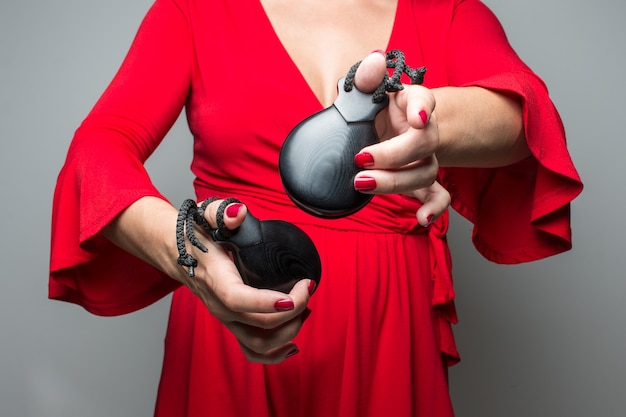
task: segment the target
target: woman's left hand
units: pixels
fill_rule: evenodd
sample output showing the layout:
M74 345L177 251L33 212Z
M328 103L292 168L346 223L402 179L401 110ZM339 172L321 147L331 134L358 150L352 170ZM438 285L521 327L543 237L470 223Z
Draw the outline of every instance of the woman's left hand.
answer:
M394 93L389 93L389 106L376 117L376 128L381 142L364 148L355 156L355 163L365 169L355 177L355 189L364 193L381 194L401 193L419 199L423 204L416 213L419 224L426 226L446 210L451 201L449 193L436 181L439 167L435 153L439 145L439 130L433 113L435 108L435 97L428 88L418 85L405 85L404 89ZM355 86L362 92L373 92L380 84L387 70L383 54L375 52L364 59L358 69L355 78Z

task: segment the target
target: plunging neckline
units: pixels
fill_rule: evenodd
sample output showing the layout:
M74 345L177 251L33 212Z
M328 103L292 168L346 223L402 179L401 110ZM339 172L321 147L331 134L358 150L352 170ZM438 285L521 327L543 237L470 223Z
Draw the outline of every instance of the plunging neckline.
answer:
M278 48L281 52L289 66L289 71L293 71L297 76L293 77L294 81L296 79L304 86L302 91L307 91L307 93L320 109L327 107L322 100L317 94L313 87L287 49L278 35L261 1L262 0L254 0L255 6L259 8L260 14L263 16L261 24L263 26L262 30L266 30L271 34L271 38L274 42L274 46ZM391 30L387 39L385 50L389 50L396 36L398 21L402 13L407 13L404 9L405 5L405 0L397 0L396 8L394 14ZM347 73L350 67L346 68ZM284 67L283 71L288 70Z

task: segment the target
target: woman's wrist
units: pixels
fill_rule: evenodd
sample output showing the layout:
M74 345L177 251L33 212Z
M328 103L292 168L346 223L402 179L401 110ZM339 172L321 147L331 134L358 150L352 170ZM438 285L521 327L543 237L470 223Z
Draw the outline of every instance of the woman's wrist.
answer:
M519 161L530 155L524 134L521 104L516 96L479 87L444 87L432 90L436 100L436 106L431 119L437 123L439 131L439 147L436 153L441 166L490 167L505 166Z
M166 201L156 197L147 196L139 199L129 206L102 230L102 234L114 244L150 264L178 281L184 270L176 263L177 253L175 235L178 210Z

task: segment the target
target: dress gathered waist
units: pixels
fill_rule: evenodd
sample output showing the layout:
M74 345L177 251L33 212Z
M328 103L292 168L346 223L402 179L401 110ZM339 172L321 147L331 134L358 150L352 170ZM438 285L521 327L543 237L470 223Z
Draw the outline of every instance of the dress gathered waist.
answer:
M261 220L282 220L298 225L308 225L341 231L349 231L373 233L418 234L427 233L428 229L419 225L415 214L421 203L417 200L401 195L395 195L375 196L370 203L358 212L346 217L335 219L320 218L305 212L294 204L284 193L262 194L255 194L256 190L242 189L220 190L213 187L205 187L196 182L195 187L197 198L201 201L212 196L237 198L243 202L255 216Z

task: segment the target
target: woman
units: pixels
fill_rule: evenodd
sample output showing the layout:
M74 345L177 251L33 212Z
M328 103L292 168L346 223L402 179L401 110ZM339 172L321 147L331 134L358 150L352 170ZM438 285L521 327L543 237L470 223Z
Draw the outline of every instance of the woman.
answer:
M127 57L114 80L77 131L59 177L54 204L50 297L80 304L95 314L112 315L135 311L174 291L162 376L156 408L157 416L452 416L445 369L459 360L450 326L456 322L448 251L445 241L448 203L474 223L474 242L481 253L495 262L512 263L538 259L570 249L569 202L581 191L581 183L567 153L561 122L541 80L516 57L494 15L478 0L316 1L247 0L236 2L185 0L157 0L147 15ZM289 294L244 286L228 254L203 235L208 254L188 245L188 250L199 261L193 278L176 261L175 225L178 212L152 185L142 165L158 145L184 106L194 138L194 182L198 203L211 196L239 198L225 212L226 227L237 228L249 211L262 220L277 218L299 225L312 239L321 255L323 276L318 289L309 278L299 281ZM279 149L290 130L304 118L330 105L337 95L337 81L357 61L366 56L357 73L356 88L372 92L382 80L386 65L382 53L369 51L402 49L410 66L427 66L425 86L410 86L389 95L390 106L377 117L376 126L382 141L355 154L355 162L366 169L355 178L355 189L377 196L357 214L336 220L318 219L295 207L282 188L277 166ZM209 205L204 218L215 228L218 201Z

